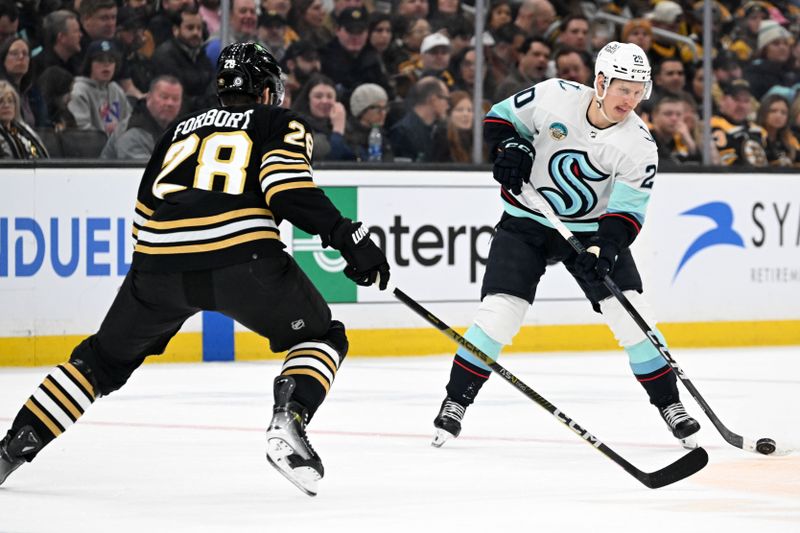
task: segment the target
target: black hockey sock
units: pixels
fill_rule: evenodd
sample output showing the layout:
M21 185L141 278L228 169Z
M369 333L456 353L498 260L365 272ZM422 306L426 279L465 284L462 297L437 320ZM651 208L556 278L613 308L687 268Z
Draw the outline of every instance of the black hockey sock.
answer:
M479 391L490 375L483 369L471 363L458 355L457 354L454 358L449 381L446 388L448 397L465 406L472 404Z
M677 380L673 370L670 366L667 365L653 372L642 375L634 375L644 388L650 399L650 403L658 407L663 407L679 401L679 394L677 386Z
M95 398L95 388L85 374L80 371L71 361L57 367L47 376L23 406L15 418L10 433L14 434L26 425L32 427L43 445L35 453L24 456L29 461L46 445L61 434L78 419L93 402Z
M282 370L281 375L292 376L297 384L291 399L298 402L308 410L308 421L324 400L333 382L339 366L344 356L340 357L339 353L328 343L319 341L309 341L297 345L290 349L286 357Z

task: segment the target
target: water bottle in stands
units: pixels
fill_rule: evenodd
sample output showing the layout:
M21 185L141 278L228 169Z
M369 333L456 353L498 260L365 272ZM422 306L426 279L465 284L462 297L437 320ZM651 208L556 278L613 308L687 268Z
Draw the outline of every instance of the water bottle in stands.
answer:
M370 131L368 138L368 161L382 161L382 134L379 126L375 125Z

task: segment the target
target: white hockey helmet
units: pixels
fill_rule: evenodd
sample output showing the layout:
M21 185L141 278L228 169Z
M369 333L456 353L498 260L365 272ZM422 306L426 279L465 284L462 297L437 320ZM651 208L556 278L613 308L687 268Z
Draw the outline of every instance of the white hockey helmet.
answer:
M648 99L652 91L651 68L646 54L638 45L631 43L623 43L612 41L605 45L598 53L595 64L595 88L598 75L602 73L604 77L604 96L612 79L618 79L645 83L643 99Z

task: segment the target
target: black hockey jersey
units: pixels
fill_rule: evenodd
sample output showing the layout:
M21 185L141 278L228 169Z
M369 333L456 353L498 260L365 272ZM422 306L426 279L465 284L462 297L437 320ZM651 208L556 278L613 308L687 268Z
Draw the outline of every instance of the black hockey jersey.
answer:
M249 261L254 258L283 253L278 226L284 218L308 233L323 236L324 242L341 216L338 210L314 183L311 164L313 149L312 130L301 116L285 109L262 104L212 108L183 117L165 133L158 143L142 177L136 201L133 234L135 244L132 267L141 270L172 272L213 268Z

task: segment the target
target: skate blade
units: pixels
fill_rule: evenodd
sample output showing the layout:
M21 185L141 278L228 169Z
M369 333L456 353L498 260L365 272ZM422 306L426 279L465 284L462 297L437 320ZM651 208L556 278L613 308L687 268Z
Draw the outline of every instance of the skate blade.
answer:
M699 444L695 434L694 434L680 440L681 444L684 448L688 450L692 450L698 448Z
M435 447L439 448L448 440L456 437L449 432L445 430L437 428L434 435L431 445Z
M288 457L294 453L293 449L287 442L280 438L269 438L268 443L267 458L269 463L300 490L309 496L316 496L317 492L317 485L321 477L317 471L312 468L304 466L302 467L292 468L288 461Z

